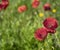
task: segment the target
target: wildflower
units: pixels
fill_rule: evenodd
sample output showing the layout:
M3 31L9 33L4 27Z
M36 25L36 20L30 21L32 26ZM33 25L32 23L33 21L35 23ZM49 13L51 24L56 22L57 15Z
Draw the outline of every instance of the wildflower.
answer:
M53 9L52 12L55 13L56 13L56 9Z
M10 3L6 1L2 1L1 5L2 4L3 5L3 9L6 9L9 4Z
M47 10L51 10L51 5L48 3L47 2L44 6L44 10L47 11Z
M48 29L54 30L58 27L58 23L56 19L51 17L49 17L45 19L43 23L44 26Z
M37 8L39 5L40 4L39 0L36 0L32 2L32 8Z
M44 16L44 13L39 13L39 16L42 17Z
M46 29L44 28L38 28L35 32L35 34L34 35L37 40L42 41L47 37L47 33L48 34Z
M23 12L27 10L27 6L25 5L20 6L18 8L18 12L22 13Z

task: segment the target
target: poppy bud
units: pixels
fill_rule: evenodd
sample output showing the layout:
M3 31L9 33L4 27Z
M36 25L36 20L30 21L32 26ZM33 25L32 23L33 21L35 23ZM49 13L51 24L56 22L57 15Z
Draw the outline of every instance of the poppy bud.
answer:
M34 35L37 40L42 41L46 38L48 33L46 29L44 28L38 28L35 32L35 34Z
M56 19L51 17L49 17L45 19L43 23L44 27L50 30L54 30L58 27L58 23Z
M33 1L32 4L33 9L34 8L37 8L39 6L40 2L36 0L37 1Z
M27 10L27 6L25 5L20 6L18 8L18 12L22 13L23 12Z
M51 10L51 5L48 3L47 2L44 6L44 10L47 11L47 10Z

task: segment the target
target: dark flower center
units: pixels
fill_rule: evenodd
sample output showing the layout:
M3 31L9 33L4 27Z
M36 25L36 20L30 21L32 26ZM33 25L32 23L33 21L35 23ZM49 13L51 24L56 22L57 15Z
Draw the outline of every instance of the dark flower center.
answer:
M51 10L51 8L49 7L45 7L45 10Z
M37 35L39 36L37 37L42 38L42 35L40 34Z

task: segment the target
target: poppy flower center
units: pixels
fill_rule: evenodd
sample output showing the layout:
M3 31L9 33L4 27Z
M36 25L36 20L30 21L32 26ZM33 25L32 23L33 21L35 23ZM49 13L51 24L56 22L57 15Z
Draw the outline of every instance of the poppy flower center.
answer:
M53 25L54 24L48 24L48 28L51 28Z
M45 7L45 10L50 10L52 8L48 7Z
M42 38L42 36L39 32L38 37L41 38Z

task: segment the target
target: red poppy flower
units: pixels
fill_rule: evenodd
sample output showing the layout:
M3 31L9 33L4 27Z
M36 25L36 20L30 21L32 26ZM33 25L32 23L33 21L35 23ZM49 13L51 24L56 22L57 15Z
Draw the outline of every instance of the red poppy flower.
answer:
M47 2L44 6L44 10L47 11L47 10L51 10L51 5L48 3Z
M25 5L20 6L18 8L18 12L22 13L23 12L27 10L27 6Z
M46 18L43 23L43 24L46 28L50 30L54 30L58 27L58 23L56 19L51 17L47 18Z
M1 3L0 6L0 12L3 8L3 5Z
M9 2L7 1L9 0L2 0L2 2L5 1Z
M33 8L37 8L38 7L40 3L39 0L34 1L32 2L32 6Z
M9 4L10 3L6 1L2 1L2 3L0 4L2 4L4 9L6 9Z
M47 33L48 34L46 29L44 28L40 28L36 30L34 35L37 40L42 41L47 37Z

